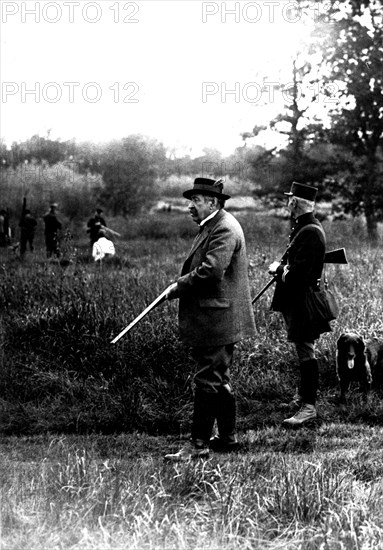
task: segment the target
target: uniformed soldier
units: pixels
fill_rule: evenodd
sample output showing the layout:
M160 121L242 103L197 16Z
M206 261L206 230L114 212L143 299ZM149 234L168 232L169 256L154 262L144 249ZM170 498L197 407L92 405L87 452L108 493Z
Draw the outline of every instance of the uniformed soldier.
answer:
M317 188L293 181L290 192L284 194L288 196L288 207L294 223L290 237L290 243L283 257L281 262L274 262L269 267L269 272L276 276L277 281L271 309L282 313L287 330L288 339L294 343L298 355L300 371L300 385L290 405L300 409L291 417L283 421L284 425L297 427L301 426L317 417L316 402L318 383L318 365L315 353L314 344L321 334L332 330L327 321L313 322L306 304L306 295L310 288L317 288L322 276L326 244L325 233L321 224L313 214Z

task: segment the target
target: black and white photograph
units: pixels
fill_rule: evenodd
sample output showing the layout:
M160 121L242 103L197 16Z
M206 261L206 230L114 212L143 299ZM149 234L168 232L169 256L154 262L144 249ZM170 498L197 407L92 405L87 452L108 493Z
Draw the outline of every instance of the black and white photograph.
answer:
M383 4L380 0L0 0L0 550L383 550Z

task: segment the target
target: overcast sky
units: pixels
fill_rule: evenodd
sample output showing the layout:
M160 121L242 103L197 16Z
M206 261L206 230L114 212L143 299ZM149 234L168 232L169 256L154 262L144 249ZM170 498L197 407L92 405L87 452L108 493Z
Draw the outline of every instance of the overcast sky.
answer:
M279 111L284 101L280 92L272 96L272 86L266 83L278 82L285 86L291 80L291 58L308 32L296 3L285 0L250 2L205 2L198 0L140 0L133 2L100 0L96 2L80 1L1 1L1 136L8 143L28 138L35 134L46 136L49 130L51 138L104 141L136 133L148 135L181 152L199 153L203 147L212 147L228 153L241 144L240 132L251 130L254 125L267 121ZM313 9L309 16L314 21L317 11Z

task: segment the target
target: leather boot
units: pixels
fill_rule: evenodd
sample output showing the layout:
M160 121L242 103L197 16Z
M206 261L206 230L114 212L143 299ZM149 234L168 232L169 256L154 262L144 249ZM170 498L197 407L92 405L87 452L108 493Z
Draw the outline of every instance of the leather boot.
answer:
M284 420L283 425L287 427L292 427L296 428L309 423L317 418L317 412L315 406L311 404L303 403L299 411L295 415L290 418Z
M191 438L193 442L197 443L197 445L209 444L216 416L216 412L217 394L205 392L197 388L194 397L194 406L192 423Z
M210 440L210 448L219 452L229 452L238 449L239 445L237 440L236 429L236 399L229 384L225 384L220 389L217 396L217 411L216 409L218 432L218 437L216 436Z
M311 359L306 361L305 361L300 364L301 380L301 388L300 392L303 404L304 403L315 405L317 393L319 376L318 369L318 364L316 359Z
M312 421L317 418L317 412L315 406L319 375L318 370L318 364L316 359L311 359L301 363L300 366L301 378L300 393L302 400L301 407L297 413L291 417L283 421L284 426L299 427Z

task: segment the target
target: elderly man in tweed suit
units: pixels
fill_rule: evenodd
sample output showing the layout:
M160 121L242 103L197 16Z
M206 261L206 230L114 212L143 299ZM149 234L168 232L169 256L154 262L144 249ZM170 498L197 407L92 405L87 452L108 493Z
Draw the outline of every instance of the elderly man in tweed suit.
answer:
M199 226L199 231L181 271L181 276L169 289L167 296L169 300L179 298L179 327L182 340L192 348L192 354L197 364L197 370L194 377L195 389L191 441L177 453L165 455L168 460L181 460L208 456L210 448L219 451L229 451L237 448L236 425L236 403L230 382L230 372L235 344L243 338L254 336L255 326L251 302L245 241L241 226L233 216L224 210L224 202L231 197L223 193L223 181L197 177L192 188L182 194L189 200L189 210L192 218ZM211 439L215 419L218 427L219 436Z

